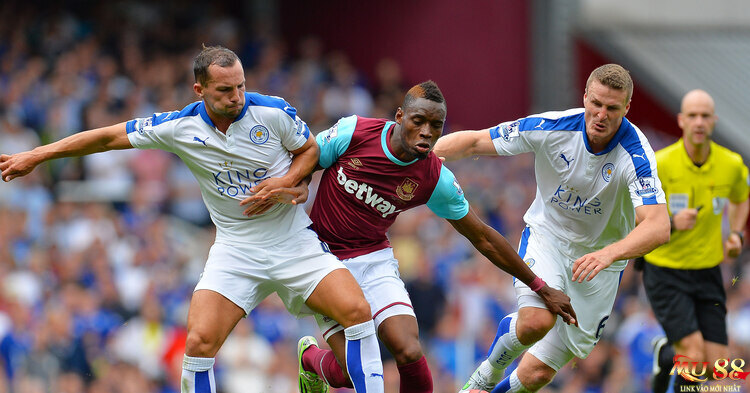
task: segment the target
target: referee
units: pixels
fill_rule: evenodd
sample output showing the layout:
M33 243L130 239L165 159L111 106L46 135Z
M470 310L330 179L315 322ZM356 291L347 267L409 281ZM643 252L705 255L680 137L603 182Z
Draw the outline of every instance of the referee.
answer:
M710 140L716 120L713 98L704 90L692 90L683 97L677 121L684 134L680 140L656 153L657 169L666 196L671 219L672 232L670 241L645 256L643 280L647 295L657 319L666 333L666 337L655 341L652 387L655 393L666 392L675 353L689 357L692 361L707 362L712 367L716 359L728 358L726 321L726 297L719 265L725 257L722 247L722 220L726 205L730 231L724 245L728 256L737 257L744 241L744 230L748 216L748 169L744 164L740 155ZM674 392L683 391L680 386L695 384L676 375ZM712 375L712 368L707 374Z

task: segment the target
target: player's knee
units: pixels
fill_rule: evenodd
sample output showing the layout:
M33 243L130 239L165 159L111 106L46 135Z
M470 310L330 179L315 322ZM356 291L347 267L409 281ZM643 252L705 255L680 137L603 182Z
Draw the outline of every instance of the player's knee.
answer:
M391 348L394 359L399 366L413 363L421 359L423 355L421 347L418 340L406 340Z
M700 362L707 361L705 358L706 354L704 350L703 342L695 342L698 340L694 340L694 341L683 343L683 345L675 347L675 351L680 355L686 356L694 361Z
M546 313L540 313L533 318L528 318L517 323L517 335L519 339L523 344L528 345L535 343L541 339L555 326L556 317L548 312Z
M556 373L553 369L545 367L546 368L536 368L527 372L526 378L519 376L521 382L528 390L536 392L551 382L554 377Z
M363 297L360 299L353 299L345 303L339 313L342 315L338 321L342 326L347 327L366 322L372 319L372 312L369 304Z
M192 330L187 333L185 348L185 352L188 356L203 357L212 357L218 350L218 340L205 333L194 330Z

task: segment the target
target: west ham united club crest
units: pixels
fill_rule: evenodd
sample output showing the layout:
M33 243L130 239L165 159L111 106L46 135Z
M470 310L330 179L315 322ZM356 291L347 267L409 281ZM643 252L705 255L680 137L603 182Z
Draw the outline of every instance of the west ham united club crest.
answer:
M403 182L396 188L396 193L401 200L410 201L414 196L414 192L418 186L418 183L409 178L405 178Z
M249 135L252 142L259 145L264 144L269 138L269 131L265 126L261 125L255 125L251 130Z

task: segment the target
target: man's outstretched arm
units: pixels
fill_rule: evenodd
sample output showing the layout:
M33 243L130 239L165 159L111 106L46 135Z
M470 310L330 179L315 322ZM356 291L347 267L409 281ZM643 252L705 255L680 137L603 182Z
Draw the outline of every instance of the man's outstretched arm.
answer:
M7 182L15 178L27 175L37 166L46 161L64 157L81 156L106 151L133 148L126 133L126 122L114 125L81 132L67 137L56 142L37 147L32 150L10 155L0 155L0 167L2 179Z
M576 315L570 303L570 298L562 292L546 285L523 261L503 236L480 220L471 208L465 217L457 220L448 220L455 229L469 240L474 246L479 251L500 269L512 275L526 284L540 296L550 312L561 316L566 323L577 325Z
M442 136L437 142L433 151L438 157L445 158L446 161L452 161L476 155L498 155L491 138L489 129L474 131L458 131Z

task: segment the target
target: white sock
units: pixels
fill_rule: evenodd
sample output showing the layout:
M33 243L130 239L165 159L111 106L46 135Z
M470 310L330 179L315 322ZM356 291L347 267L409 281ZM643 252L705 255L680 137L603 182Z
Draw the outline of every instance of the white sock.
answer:
M216 387L213 366L216 359L212 358L192 357L185 355L183 360L181 386L181 393L216 393Z
M510 387L509 393L533 393L525 387L520 381L517 375L517 371L515 369L509 377Z
M357 393L384 393L383 368L374 323L371 319L370 321L349 327L344 329L346 340L346 359L347 369L351 380Z
M531 346L522 344L517 337L516 324L518 317L518 313L512 313L503 318L499 324L496 337L489 351L488 359L479 367L484 367L482 371L483 375L489 375L493 378L492 381L496 383L502 378L504 371L522 352Z

